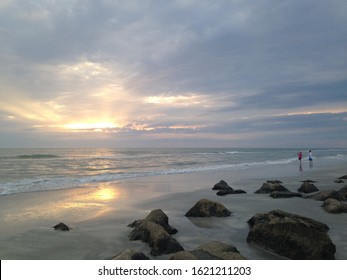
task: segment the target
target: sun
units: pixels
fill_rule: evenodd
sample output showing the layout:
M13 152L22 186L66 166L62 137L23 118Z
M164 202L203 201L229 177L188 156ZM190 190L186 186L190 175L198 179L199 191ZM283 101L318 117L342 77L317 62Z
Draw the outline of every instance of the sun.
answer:
M65 124L63 127L64 129L76 131L90 131L101 132L118 128L120 127L119 125L112 122L81 122L77 123L73 123Z

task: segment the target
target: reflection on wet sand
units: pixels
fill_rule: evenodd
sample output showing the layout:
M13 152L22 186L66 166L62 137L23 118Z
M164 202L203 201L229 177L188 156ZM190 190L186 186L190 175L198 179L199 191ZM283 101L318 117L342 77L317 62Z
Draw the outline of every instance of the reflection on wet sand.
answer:
M62 191L55 191L47 192L43 199L25 200L33 202L29 205L21 202L21 199L16 199L15 196L13 202L17 204L16 211L7 212L1 215L0 220L3 222L26 222L34 220L59 220L63 217L67 218L74 222L91 219L104 214L112 210L116 211L117 203L113 203L115 201L123 199L127 196L126 193L121 191L121 189L114 185L101 185L97 187L74 189ZM36 196L33 192L32 194L21 194L24 196ZM36 197L42 198L41 195Z

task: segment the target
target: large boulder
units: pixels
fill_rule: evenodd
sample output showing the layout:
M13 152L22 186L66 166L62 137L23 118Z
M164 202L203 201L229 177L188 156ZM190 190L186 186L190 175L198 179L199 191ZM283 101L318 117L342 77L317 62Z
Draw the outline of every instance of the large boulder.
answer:
M287 213L280 210L275 210L268 213L263 213L257 214L251 218L248 222L250 226L247 242L251 243L270 251L291 259L334 259L334 255L336 250L335 246L327 234L328 226L318 221L305 217L294 214Z
M204 244L193 250L188 252L179 252L174 254L171 259L174 260L232 260L245 260L246 258L242 256L235 246L223 242L217 241L213 241L208 243Z
M325 200L322 206L328 213L338 214L339 213L347 213L347 204L332 198L330 198Z
M128 249L124 250L110 259L114 260L149 260L149 259L146 255L139 251L134 249Z
M347 175L345 175L338 178L339 179L347 179Z
M308 181L303 181L303 182L300 187L299 186L298 192L306 193L310 193L319 191L319 189L311 182L307 180Z
M127 226L132 227L134 227L132 228L139 226L142 222L146 221L150 221L160 225L170 234L174 234L177 233L177 229L169 225L169 219L167 215L160 209L155 209L157 210L152 210L145 219L141 220L137 220Z
M279 181L266 181L268 182L264 182L260 189L254 192L257 194L261 194L270 193L274 191L290 191L282 185Z
M220 203L206 199L201 199L184 215L187 217L212 217L210 216L223 217L230 216L232 212L227 209Z
M151 221L144 221L134 228L132 232L129 235L129 240L140 240L144 242L148 243L151 248L151 255L156 256L173 253L184 250L177 240L175 239L160 225Z

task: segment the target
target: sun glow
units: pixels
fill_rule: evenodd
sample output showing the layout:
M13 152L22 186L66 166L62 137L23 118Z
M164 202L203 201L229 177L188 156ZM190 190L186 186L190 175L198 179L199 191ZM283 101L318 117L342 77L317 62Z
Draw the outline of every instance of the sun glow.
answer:
M82 130L103 131L105 130L119 128L120 126L116 124L109 122L94 122L96 123L90 122L91 123L85 122L87 123L75 123L67 124L63 126L65 129L72 130Z

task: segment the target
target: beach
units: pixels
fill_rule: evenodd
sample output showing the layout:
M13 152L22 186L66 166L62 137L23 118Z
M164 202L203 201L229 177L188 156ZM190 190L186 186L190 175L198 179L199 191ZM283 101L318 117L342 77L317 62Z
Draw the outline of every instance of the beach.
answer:
M151 259L170 259L170 253L154 257L150 255L149 245L141 241L129 241L128 236L132 229L127 225L134 221L145 218L151 210L162 209L169 218L169 224L179 231L173 236L187 251L192 250L204 243L216 240L234 245L245 258L255 260L285 259L284 257L274 254L247 243L246 239L249 229L247 222L255 214L277 209L315 219L329 226L328 234L336 247L335 259L347 261L347 224L346 213L336 214L329 214L321 207L322 201L297 197L276 199L272 198L267 194L254 194L266 180L281 180L284 186L293 191L297 191L303 180L314 180L319 190L341 189L346 183L334 183L337 178L347 174L347 162L323 164L318 162L310 169L306 160L301 171L299 164L262 166L233 170L224 169L211 171L161 175L132 178L116 182L101 182L89 187L19 193L0 196L0 219L1 223L0 256L2 260L17 260L22 259L45 260L81 260L86 259L97 260L110 259L125 249L133 248L142 252ZM184 214L202 197L221 203L233 213L230 217L188 218ZM221 180L226 181L232 188L245 190L246 194L234 194L218 197L212 187ZM56 231L51 227L61 222L71 227L71 231Z

